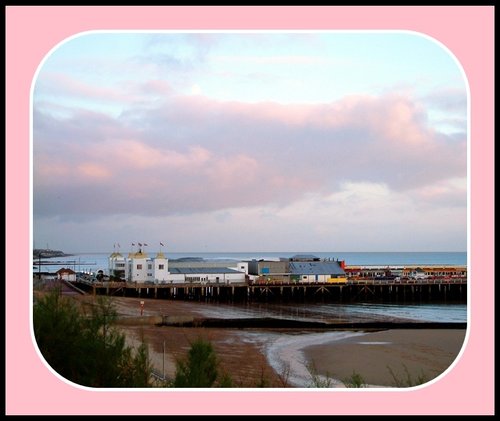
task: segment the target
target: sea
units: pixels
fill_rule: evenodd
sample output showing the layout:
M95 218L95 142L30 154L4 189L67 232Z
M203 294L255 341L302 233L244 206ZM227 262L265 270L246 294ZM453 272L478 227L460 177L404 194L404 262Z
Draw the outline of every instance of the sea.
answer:
M467 323L469 314L467 304L445 303L416 304L370 303L358 302L350 304L328 303L297 303L289 304L269 303L211 304L203 303L199 308L200 315L206 317L231 318L267 317L314 321L361 322L379 321L404 322L448 322ZM241 261L266 259L277 260L298 255L313 255L321 259L344 260L347 265L388 266L419 265L467 265L467 252L247 252L239 253L233 252L209 253L203 252L171 253L163 251L171 264L176 260L202 259L212 264L219 262L224 267L232 267ZM321 332L296 334L254 333L241 331L239 340L260 343L269 362L278 373L284 365L290 367L290 383L297 387L308 387L308 373L304 361L303 349L312 345L334 342L350 336L363 335L359 332ZM68 256L33 261L33 273L42 272L54 272L64 267L72 269L76 272L91 272L95 273L99 270L108 271L109 253L73 253ZM134 250L115 250L125 255ZM153 258L158 251L151 252L144 251ZM338 382L333 382L332 387L340 387Z

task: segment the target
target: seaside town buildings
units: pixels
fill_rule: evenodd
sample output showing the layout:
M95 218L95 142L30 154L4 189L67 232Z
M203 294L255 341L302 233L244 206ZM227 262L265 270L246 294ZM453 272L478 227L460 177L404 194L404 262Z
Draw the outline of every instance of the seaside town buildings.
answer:
M285 300L330 300L344 302L363 300L382 300L395 301L416 300L420 302L428 300L462 301L466 299L467 267L462 265L346 265L345 261L300 254L285 258L237 260L204 259L195 257L186 257L169 260L163 252L147 253L139 249L134 252L123 254L115 251L101 260L98 271L74 271L64 268L55 273L43 273L39 270L33 277L34 286L44 288L51 283L56 282L75 293L95 293L134 295L141 297L193 299L237 300Z
M297 255L276 260L260 259L241 261L206 261L200 258L183 258L170 261L161 250L154 254L145 252L140 248L125 255L115 251L108 256L108 268L105 272L102 268L95 273L87 272L78 273L71 269L63 268L52 274L38 271L38 279L58 279L73 282L79 277L91 281L117 281L144 284L234 284L257 284L276 283L293 284L297 283L340 284L368 280L396 282L426 280L431 279L436 281L440 279L467 278L467 266L429 265L422 266L412 265L368 266L348 265L342 260L335 260L331 258L321 259L313 255Z
M181 267L173 267L169 268L169 262L166 256L162 252L158 252L154 257L150 257L140 249L135 253L129 253L127 257L117 252L112 253L109 258L109 274L115 278L131 282L151 283L155 284L164 283L223 283L246 282L246 272L226 267Z
M190 266L170 267L167 257L160 251L152 258L139 249L139 251L130 253L126 257L115 251L109 257L109 276L129 282L135 282L159 284L166 283L220 283L224 284L260 281L311 282L329 283L346 281L345 262L332 260L322 261L317 257L309 255L297 255L290 258L282 258L278 261L272 260L251 260L236 263L236 267L212 267L204 266L205 262L192 262Z

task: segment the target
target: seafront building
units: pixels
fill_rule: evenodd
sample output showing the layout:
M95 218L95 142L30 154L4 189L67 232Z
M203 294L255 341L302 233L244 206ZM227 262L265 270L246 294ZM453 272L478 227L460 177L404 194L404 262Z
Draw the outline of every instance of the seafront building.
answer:
M38 273L36 286L50 280L59 281L67 287L75 286L77 293L105 294L141 297L204 300L214 300L222 302L249 301L280 301L284 302L325 300L334 302L375 301L403 302L410 301L424 302L438 300L448 302L463 302L467 297L467 267L463 265L348 265L343 261L327 258L321 259L312 255L296 255L292 257L271 259L231 260L206 260L195 257L186 257L169 260L163 252L147 253L140 249L125 255L115 251L108 256L108 269L95 272L75 272L65 269L53 274Z
M38 271L32 275L40 280L59 280L73 282L82 279L90 282L115 281L123 281L137 283L168 284L261 284L274 283L295 284L299 283L308 284L352 283L368 281L378 282L413 283L418 281L431 282L453 282L458 279L467 279L467 265L430 264L376 265L346 265L346 261L329 258L321 259L313 255L299 254L292 257L271 259L256 259L241 261L214 261L193 257L184 257L170 261L161 250L154 254L143 252L141 243L136 251L123 254L115 251L108 256L108 270L88 271L75 271L76 261L56 262L38 260ZM56 272L41 271L42 265L58 266L63 264L71 264L74 268L62 267Z
M109 257L109 275L111 277L130 282L161 284L170 283L221 283L225 284L242 282L246 281L246 272L226 267L177 267L169 268L169 262L166 256L162 252L158 252L154 257L150 257L139 248L139 251L130 253L126 257L118 252L113 252Z
M140 249L136 253L130 252L126 258L118 252L112 253L109 258L109 272L110 276L132 282L154 281L156 283L168 280L168 260L161 251L153 258L150 257Z
M346 282L345 262L330 260L325 261L311 255L297 255L290 258L282 258L278 261L274 260L254 260L238 262L235 267L210 267L204 266L204 262L191 263L191 266L169 267L169 262L166 256L160 251L152 258L140 249L136 252L132 252L125 256L118 252L113 252L109 257L109 273L110 277L130 282L161 284L168 283L176 284L183 283L219 283L226 284L233 283L266 281L336 283Z
M290 258L282 258L278 261L266 260L254 260L247 262L248 266L248 274L254 277L255 281L305 282L308 283L316 282L321 283L342 283L346 281L345 262L336 260L321 260L317 257L312 255L296 255Z
M76 280L76 272L69 268L60 268L56 273L57 279L63 280L71 282Z

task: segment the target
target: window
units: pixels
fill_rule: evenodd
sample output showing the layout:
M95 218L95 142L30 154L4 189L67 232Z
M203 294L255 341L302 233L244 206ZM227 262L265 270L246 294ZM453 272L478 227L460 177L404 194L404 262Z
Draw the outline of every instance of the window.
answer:
M164 268L164 264L160 264L158 267L159 270L163 270Z
M142 270L142 264L137 264L136 268L139 270Z
M151 270L152 269L152 265L150 264L148 264L148 269Z

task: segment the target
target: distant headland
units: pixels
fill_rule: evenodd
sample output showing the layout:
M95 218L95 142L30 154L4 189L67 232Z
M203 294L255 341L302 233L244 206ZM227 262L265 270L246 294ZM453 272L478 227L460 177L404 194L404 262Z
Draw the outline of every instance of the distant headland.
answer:
M64 257L71 256L73 255L69 254L63 252L59 250L43 249L33 249L33 259L43 258Z

